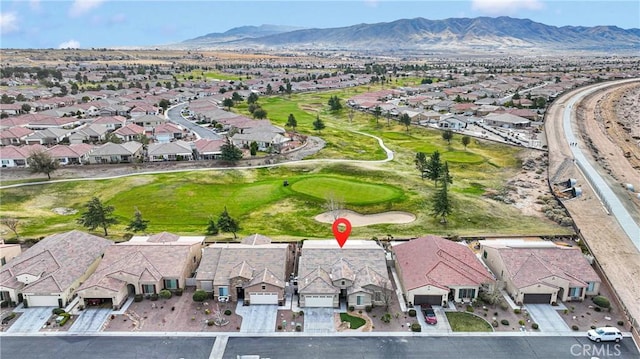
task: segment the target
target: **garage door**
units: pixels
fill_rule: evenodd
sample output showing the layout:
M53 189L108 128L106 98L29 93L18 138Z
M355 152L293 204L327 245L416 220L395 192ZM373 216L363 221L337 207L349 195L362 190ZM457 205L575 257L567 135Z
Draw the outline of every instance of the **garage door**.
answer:
M330 295L306 295L305 298L305 306L308 307L333 307L333 300L334 296Z
M523 303L528 304L549 304L551 301L552 294L524 294Z
M201 285L201 289L207 292L212 292L213 290L213 282L211 281L201 281L200 284Z
M278 304L278 297L277 293L265 293L259 292L261 293L250 293L250 303L251 305L258 304Z
M28 305L31 307L39 307L43 306L52 307L58 307L59 303L58 302L58 297L48 296L29 296L28 299Z
M438 295L415 295L414 298L414 305L430 304L431 305L438 305L438 306L442 304L442 296Z

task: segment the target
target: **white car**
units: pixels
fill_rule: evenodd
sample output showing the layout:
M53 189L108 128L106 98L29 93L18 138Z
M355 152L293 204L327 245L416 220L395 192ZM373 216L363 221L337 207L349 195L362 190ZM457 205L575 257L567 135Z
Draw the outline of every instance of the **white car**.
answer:
M623 338L622 334L618 328L612 327L600 327L598 328L589 330L587 333L587 337L591 340L596 342L607 341L613 341L618 342Z

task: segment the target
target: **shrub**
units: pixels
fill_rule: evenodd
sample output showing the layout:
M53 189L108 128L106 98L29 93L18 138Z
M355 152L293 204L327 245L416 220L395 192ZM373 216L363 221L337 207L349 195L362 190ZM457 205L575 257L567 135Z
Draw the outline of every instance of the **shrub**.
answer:
M617 322L618 327L619 326L624 326L624 321L620 320Z
M590 328L592 329L596 329L596 326L595 325L591 325Z
M411 317L416 317L416 313L417 314L415 309L411 309L408 311L408 315Z
M474 312L474 310L473 306L469 305L466 307L466 311L469 312Z
M143 299L143 295L141 294L135 294L134 299L135 302L141 302Z
M611 305L609 300L607 297L601 296L597 296L593 298L593 303L595 304L599 307L606 308L610 308Z
M152 295L151 293L150 300L153 301L157 301L159 297L158 294L154 293Z
M499 324L497 320L493 320L492 322L492 326L495 328L496 326L497 328Z
M300 324L296 324L295 330L298 332L301 332L302 330L302 326Z
M514 314L519 314L521 313L521 309L519 308L515 308L514 310Z
M227 308L224 312L225 315L230 316L232 313L232 311L228 309Z
M368 313L372 311L372 307L371 305L367 305L365 308L365 311Z
M304 315L304 311L302 310L300 310L298 314L299 316L303 316Z
M421 325L419 323L415 322L411 324L411 331L414 332L421 332Z
M502 325L507 326L509 325L509 321L505 319L502 319L501 322Z
M282 325L278 325L277 328L278 330L282 330Z
M354 311L355 310L354 306L349 306L348 309L350 312Z
M509 306L506 302L502 301L501 303L500 301L500 308L505 311L509 308Z
M519 325L523 326L525 323L525 321L521 319L518 323L519 323Z
M381 320L385 323L390 323L391 319L391 314L389 313L385 313L381 318Z
M361 314L362 314L362 310L359 310L358 313Z
M213 326L214 324L214 320L207 320L207 326Z
M539 329L539 325L536 323L532 323L531 325L532 329L537 330Z
M595 306L594 311L599 312L601 312L602 308L598 307L596 307Z
M1 302L0 303L0 308L5 308L9 306L9 302L7 301L3 301Z
M203 302L206 298L207 300L207 293L203 290L196 290L193 295L192 297L193 301L198 302Z
M60 308L55 308L52 310L52 314L59 315L63 313L65 313L64 309Z
M183 289L182 288L178 288L173 291L173 295L174 294L177 296L182 296L183 292Z
M211 313L210 308L209 310L208 308L204 310L204 314L206 315L210 315Z
M172 294L170 290L164 289L165 290L161 290L158 295L162 298L165 299L170 299L172 296Z
M577 331L579 330L579 327L576 325L572 325L572 330Z

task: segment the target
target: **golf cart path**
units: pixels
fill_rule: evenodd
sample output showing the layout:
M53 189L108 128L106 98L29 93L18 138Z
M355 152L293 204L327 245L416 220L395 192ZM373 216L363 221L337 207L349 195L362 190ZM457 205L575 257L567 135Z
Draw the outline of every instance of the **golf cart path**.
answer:
M202 171L213 171L236 170L266 168L294 165L320 163L339 163L370 164L391 162L394 158L394 153L384 143L382 139L376 136L362 132L352 130L351 132L366 136L371 137L377 140L380 146L386 152L386 158L381 160L360 160L338 159L323 159L297 160L272 164L268 164L248 166L218 167L194 168L171 170L163 170L143 172L138 172L119 175L96 177L80 177L54 180L23 183L1 186L0 189L5 189L56 183L61 183L79 181L90 181L114 179L121 178L144 175Z

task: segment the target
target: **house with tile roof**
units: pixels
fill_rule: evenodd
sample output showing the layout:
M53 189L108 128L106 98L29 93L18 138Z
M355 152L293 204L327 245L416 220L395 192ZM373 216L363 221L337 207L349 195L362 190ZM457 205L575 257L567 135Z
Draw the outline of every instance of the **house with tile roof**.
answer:
M481 247L482 259L499 279L505 282L505 289L516 303L552 303L560 301L582 301L589 295L597 295L601 282L599 277L579 248L559 246L551 242L541 241L519 241L515 240L493 241L480 241Z
M194 152L197 160L211 160L220 158L222 153L221 148L227 141L220 139L215 140L202 138L197 140L193 142L195 148Z
M28 162L27 160L33 153L46 150L46 147L39 144L34 145L16 146L11 145L7 146L0 146L0 159L1 167L5 168L14 167L28 167Z
M395 260L395 264L404 294L408 302L415 305L446 305L448 301L463 302L469 302L476 298L480 289L483 284L494 284L495 280L493 276L477 257L470 248L461 243L451 241L441 237L429 235L405 242L395 243L392 247Z
M245 238L239 243L216 243L204 248L202 260L196 274L197 287L211 294L218 301L243 301L244 305L271 304L283 304L285 300L285 290L291 271L290 258L293 252L292 244L271 243L271 238L258 234L254 234Z
M115 136L119 138L124 141L134 141L140 137L140 136L145 135L145 130L144 128L133 123L130 123L114 131Z
M392 285L389 279L386 263L385 251L372 240L348 240L341 249L335 240L308 240L304 242L299 260L297 288L300 307L339 307L341 302L356 308L364 308L370 305L385 305L385 298L389 297L388 293L392 290Z
M115 309L120 308L129 297L137 294L148 295L156 294L165 289L174 291L185 288L187 280L196 269L201 258L204 236L179 236L165 231L151 236L134 236L128 241L112 245L106 249L102 260L93 274L78 288L77 293L83 306L108 303Z
M25 307L45 306L60 307L66 306L72 298L75 291L97 268L102 256L106 249L112 246L112 241L80 231L76 230L49 236L41 240L33 246L12 259L0 270L0 295L3 300L9 300L16 303L24 302Z
M134 163L142 158L142 143L132 141L119 144L109 142L95 148L88 154L90 164L124 163Z
M5 130L0 131L0 145L20 145L24 143L26 138L34 132L34 131L24 127L13 127Z
M190 143L180 140L174 142L160 143L153 143L148 146L147 154L149 162L170 161L188 161L193 160L193 151Z
M60 165L79 164L83 164L88 161L88 154L93 150L94 146L83 143L78 144L66 145L57 145L50 148L45 151L53 158L56 159Z

